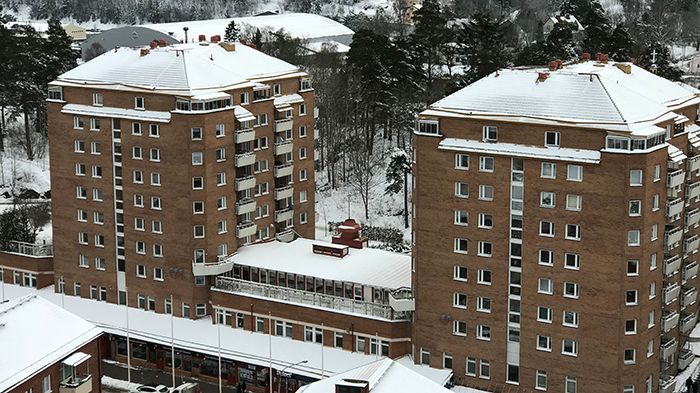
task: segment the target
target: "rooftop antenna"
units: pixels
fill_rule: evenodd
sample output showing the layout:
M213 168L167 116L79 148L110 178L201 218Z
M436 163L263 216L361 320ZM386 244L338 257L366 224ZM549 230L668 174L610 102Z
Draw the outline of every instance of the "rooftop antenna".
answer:
M189 28L186 26L184 27L183 28L183 29L185 37L184 42L187 43L188 43L188 32Z
M351 217L350 208L351 204L350 195L348 195L348 219L352 218Z

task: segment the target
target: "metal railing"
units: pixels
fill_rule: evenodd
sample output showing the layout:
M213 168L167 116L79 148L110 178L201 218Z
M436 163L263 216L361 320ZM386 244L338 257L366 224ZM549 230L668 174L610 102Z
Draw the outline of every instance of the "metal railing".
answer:
M276 286L227 277L217 277L215 287L220 290L227 292L249 294L279 300L293 302L325 308L344 312L348 312L386 319L393 320L405 320L409 319L409 314L394 312L389 305L368 302L311 292L290 288Z
M53 248L52 244L42 244L30 243L18 241L10 241L7 247L3 251L16 253L24 255L32 256L43 257L53 256Z

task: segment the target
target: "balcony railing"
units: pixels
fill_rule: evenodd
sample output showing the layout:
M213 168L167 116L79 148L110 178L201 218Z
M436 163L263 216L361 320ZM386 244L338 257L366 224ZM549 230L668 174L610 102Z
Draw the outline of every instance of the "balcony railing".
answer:
M691 313L693 314L689 314L682 317L680 323L680 327L681 333L686 334L688 334L695 326L697 321L697 317L695 313Z
M292 197L294 192L294 187L289 185L284 187L276 188L274 192L274 199L277 201Z
M685 221L686 228L692 227L693 226L700 222L700 209L696 208L691 210L686 213L686 223Z
M681 266L682 259L680 255L676 255L671 257L664 260L664 275L669 276L673 274L679 270Z
M255 130L254 128L247 128L249 129L236 130L234 134L234 142L236 143L240 143L249 142L254 140L256 135Z
M683 269L683 279L687 281L688 280L693 278L697 275L698 271L698 266L697 262L693 261L691 262L686 264Z
M678 368L682 370L683 369L687 368L690 363L694 360L695 356L691 350L686 349L682 349L678 357Z
M294 168L292 161L287 163L274 166L274 177L276 178L288 176L291 176L293 172Z
M275 132L285 132L291 130L293 127L293 119L291 118L287 118L289 119L285 119L275 120L275 127L274 125Z
M39 257L48 257L53 255L53 249L52 244L41 244L31 243L16 241L10 241L7 247L2 251L16 253L28 256Z
M681 286L676 283L671 284L667 285L663 288L663 301L665 304L669 304L676 300L678 297L680 293L680 287Z
M291 140L286 140L278 142L275 143L274 152L275 155L281 155L291 153L293 150L293 141Z
M320 307L341 312L346 312L364 315L372 317L394 320L404 320L408 319L410 314L404 313L394 312L389 305L368 302L288 288L236 279L228 277L217 277L215 287L220 290L227 292L259 296L280 301L298 303L315 307Z
M257 230L257 226L255 223L247 222L246 223L242 223L236 226L236 237L240 239L245 237L254 235L255 234Z
M249 176L237 178L236 179L236 191L241 191L253 188L256 184L256 179L254 175Z
M700 194L700 182L697 182L690 184L687 186L687 190L686 197L688 199L697 198Z
M664 332L668 332L676 327L678 324L680 317L679 313L676 311L671 311L673 312L662 314L662 328Z
M677 346L677 342L675 338L668 338L662 337L661 348L661 356L665 359L676 352Z
M255 163L256 158L256 154L253 152L246 152L248 153L236 154L235 159L235 166L237 167L241 167L245 166L252 165Z
M677 216L682 212L683 208L683 200L680 198L676 198L676 199L669 201L666 206L666 214L667 218L673 218Z
M660 378L659 385L659 393L673 393L675 390L676 381L675 377L671 376L663 376Z
M697 299L697 292L698 291L693 288L689 288L683 292L683 296L681 302L683 307L686 307L694 303Z
M698 247L700 244L700 238L696 234L685 240L684 247L684 252L687 254L694 252L698 249Z
M672 250L677 247L682 238L683 232L683 227L675 227L667 226L665 236L665 249L667 252Z
M217 261L213 262L208 262L200 263L194 262L192 263L193 275L198 276L206 276L223 274L229 272L233 267L234 263L232 258L220 257Z
M71 377L67 379L60 383L59 389L59 393L88 393L92 392L93 388L92 383L92 379L91 375L76 375L75 377Z
M294 212L293 208L287 208L285 209L279 210L275 212L275 222L280 223L280 222L284 222L293 218L294 216Z
M247 198L249 199L244 199L237 202L236 205L236 214L239 215L253 212L256 208L256 201L251 198Z
M669 188L673 188L679 186L683 183L685 177L685 173L682 169L671 172L667 176L667 187Z
M700 170L700 155L695 155L697 156L690 157L688 161L689 163L689 171L693 172L696 171Z

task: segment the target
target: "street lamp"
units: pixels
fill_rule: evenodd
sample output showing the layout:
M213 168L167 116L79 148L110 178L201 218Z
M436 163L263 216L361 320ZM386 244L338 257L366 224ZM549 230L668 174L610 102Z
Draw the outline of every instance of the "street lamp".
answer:
M301 364L309 363L308 362L308 360L303 360L296 363L289 365L285 367L280 371L279 372L280 377L282 377L284 373L285 370L292 368ZM277 393L280 393L281 389L281 383L278 382L278 388Z

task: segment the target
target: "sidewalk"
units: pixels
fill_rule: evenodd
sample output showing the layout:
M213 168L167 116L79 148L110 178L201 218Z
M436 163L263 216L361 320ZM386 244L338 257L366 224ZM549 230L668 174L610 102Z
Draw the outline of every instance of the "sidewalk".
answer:
M141 368L132 368L131 373L131 382L143 384L172 386L172 377L170 373L155 369ZM101 371L103 375L120 380L127 381L127 370L126 365L112 362L103 362L101 364ZM186 382L194 382L198 383L202 393L219 393L219 389L218 385L200 381L194 378L189 378L178 376L176 378L176 386ZM222 385L221 393L235 393L235 386ZM113 391L111 388L107 390Z

